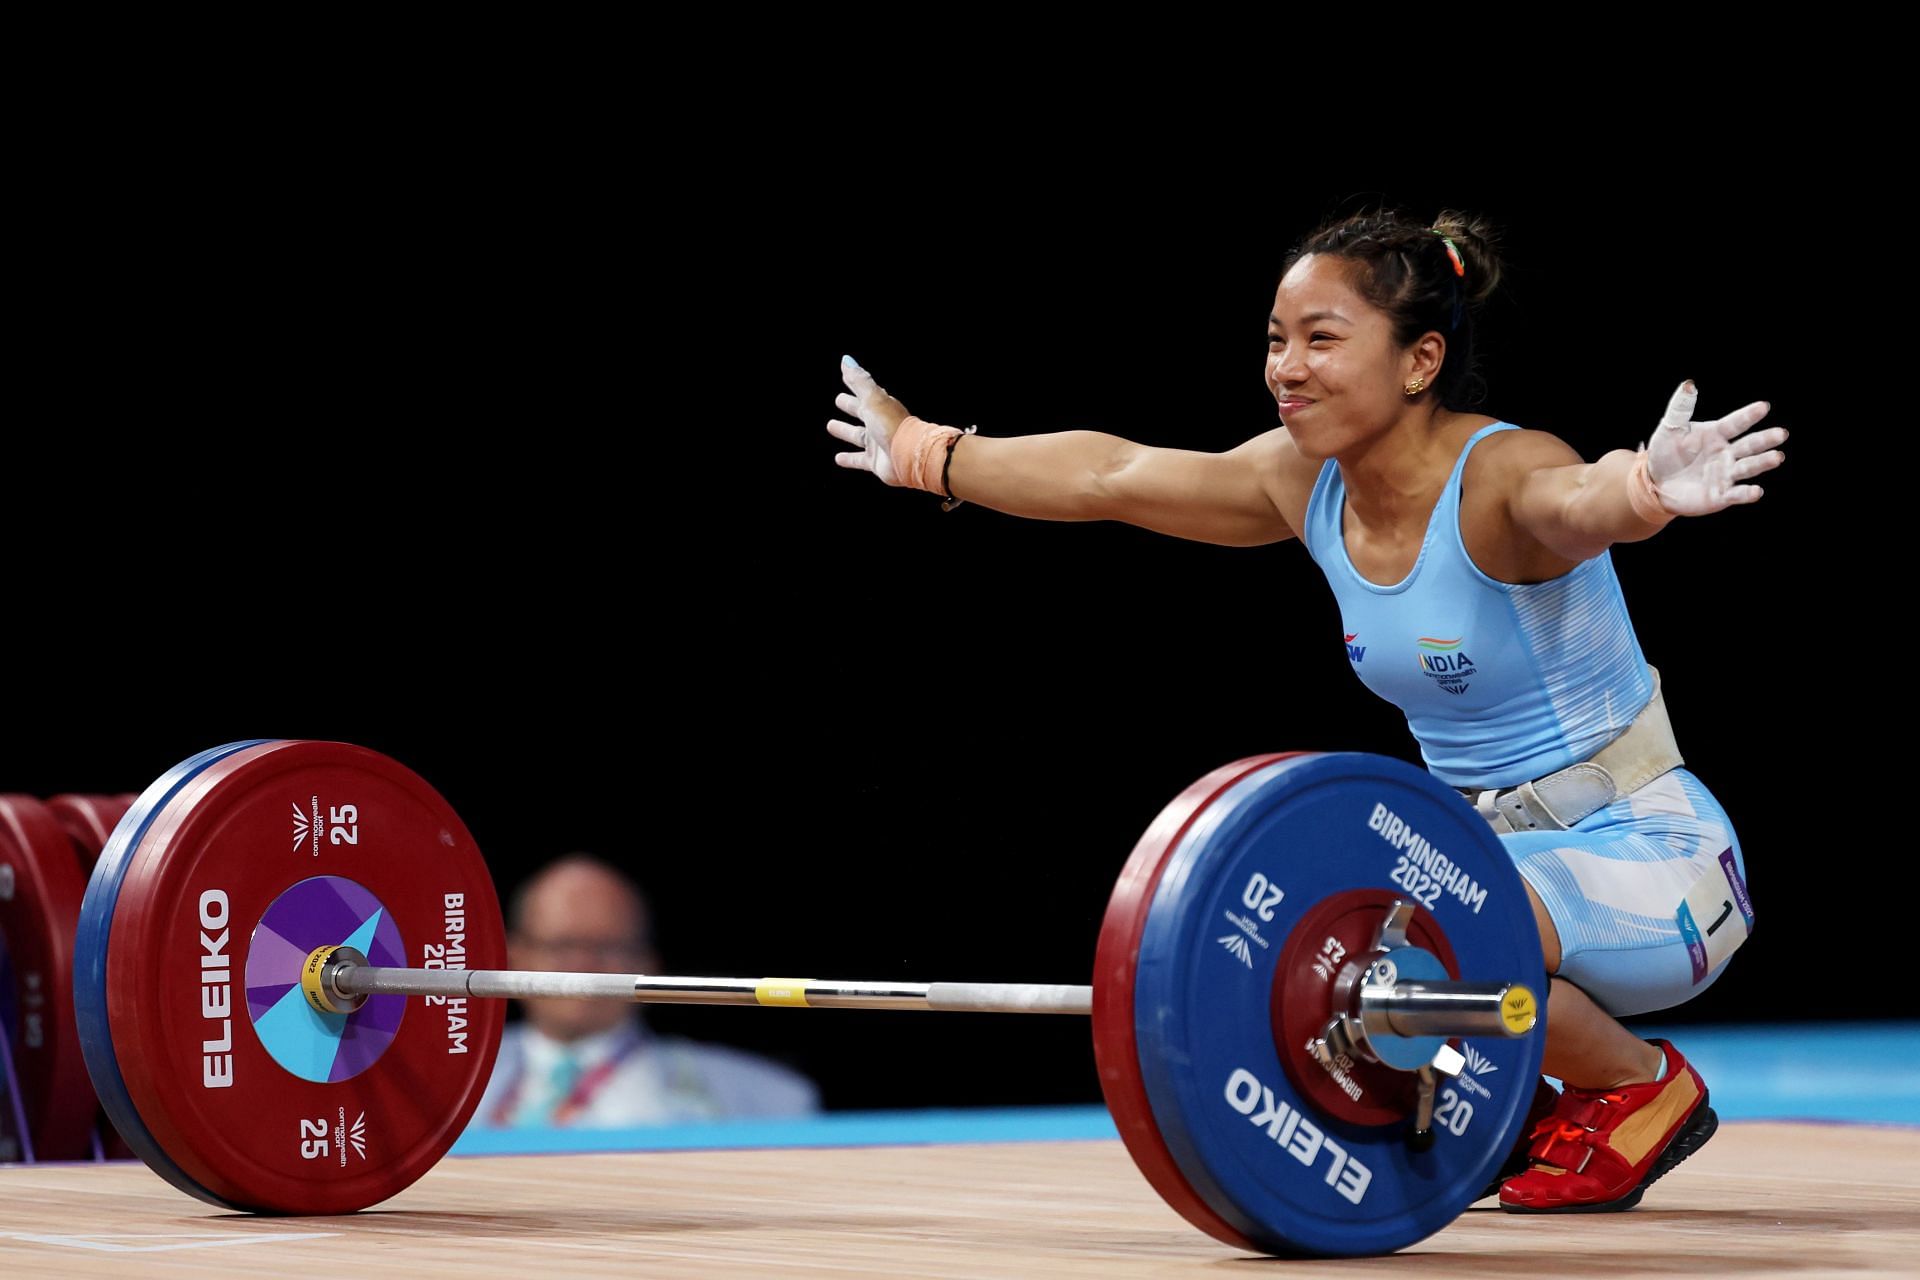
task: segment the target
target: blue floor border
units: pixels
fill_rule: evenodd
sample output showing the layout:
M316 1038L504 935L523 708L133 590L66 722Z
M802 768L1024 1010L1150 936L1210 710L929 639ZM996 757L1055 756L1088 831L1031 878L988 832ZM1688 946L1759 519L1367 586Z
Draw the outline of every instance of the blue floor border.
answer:
M766 1147L827 1147L1022 1142L1117 1138L1117 1131L1109 1114L1100 1106L835 1112L794 1120L740 1120L626 1129L493 1129L470 1127L451 1149L454 1155L643 1150L682 1150Z
M1705 1079L1713 1106L1723 1121L1788 1119L1920 1126L1920 1022L1662 1028L1652 1024L1633 1026L1637 1035L1672 1039ZM740 1120L628 1129L496 1129L469 1127L451 1151L461 1155L1018 1142L1113 1139L1118 1134L1107 1111L1099 1105L1027 1108L833 1112L794 1120Z
M1920 1125L1920 1021L1719 1027L1675 1027L1629 1024L1643 1038L1670 1038L1705 1080L1712 1106L1721 1119L1791 1119Z

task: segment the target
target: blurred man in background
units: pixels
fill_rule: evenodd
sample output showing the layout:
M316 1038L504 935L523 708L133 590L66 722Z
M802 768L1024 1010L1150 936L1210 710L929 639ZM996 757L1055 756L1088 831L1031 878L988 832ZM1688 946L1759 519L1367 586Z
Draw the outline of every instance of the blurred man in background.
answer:
M474 1122L492 1126L623 1127L742 1117L793 1117L818 1111L818 1091L811 1081L786 1067L740 1050L654 1034L645 1024L638 1005L618 1001L532 998L521 1001L524 1019L507 1029L495 1068ZM652 973L661 971L652 943L648 906L635 884L608 864L577 853L549 865L524 884L512 898L509 922L509 967L529 970Z

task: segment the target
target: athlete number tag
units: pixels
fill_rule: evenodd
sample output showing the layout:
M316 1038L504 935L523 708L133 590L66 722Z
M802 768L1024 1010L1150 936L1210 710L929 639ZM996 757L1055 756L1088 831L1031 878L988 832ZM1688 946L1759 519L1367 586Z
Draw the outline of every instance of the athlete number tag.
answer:
M1689 947L1694 983L1699 984L1746 940L1752 928L1753 913L1744 880L1739 873L1730 847L1719 855L1715 867L1697 880L1686 895L1677 912L1678 925Z

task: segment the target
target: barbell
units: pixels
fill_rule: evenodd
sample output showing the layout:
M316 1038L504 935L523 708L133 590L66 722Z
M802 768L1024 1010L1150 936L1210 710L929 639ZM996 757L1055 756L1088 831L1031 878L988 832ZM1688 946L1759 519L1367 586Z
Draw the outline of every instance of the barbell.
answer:
M1091 985L875 982L507 972L500 905L471 834L433 787L391 758L346 743L249 739L186 759L143 792L112 831L85 892L75 947L74 1002L83 1056L103 1106L133 1150L172 1185L214 1205L253 1213L353 1212L393 1196L431 1169L461 1133L484 1091L503 1030L505 996L567 996L675 1003L1090 1014L1102 1089L1126 1148L1160 1196L1197 1227L1238 1248L1281 1255L1388 1253L1442 1228L1482 1192L1520 1134L1545 1049L1534 992L1544 989L1540 944L1524 888L1497 838L1459 794L1404 761L1354 752L1249 756L1208 773L1160 812L1124 866L1102 921Z

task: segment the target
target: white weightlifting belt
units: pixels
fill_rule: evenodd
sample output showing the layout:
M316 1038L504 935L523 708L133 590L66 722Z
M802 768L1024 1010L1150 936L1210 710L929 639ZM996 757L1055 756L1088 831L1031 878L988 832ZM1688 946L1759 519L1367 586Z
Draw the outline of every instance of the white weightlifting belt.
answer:
M1538 779L1507 788L1461 791L1497 833L1568 829L1586 817L1682 763L1664 705L1658 670L1649 666L1654 684L1652 697L1627 729L1593 757Z

